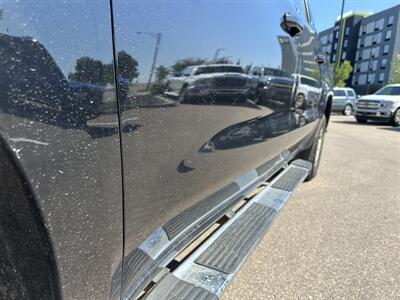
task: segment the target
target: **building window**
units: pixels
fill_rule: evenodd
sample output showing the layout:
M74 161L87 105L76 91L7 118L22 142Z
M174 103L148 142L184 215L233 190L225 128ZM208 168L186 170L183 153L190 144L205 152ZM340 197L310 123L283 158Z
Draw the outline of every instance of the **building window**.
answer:
M368 62L366 61L367 62L362 62L360 65L360 72L367 72L368 70Z
M356 76L353 76L352 81L352 82L353 87L356 83Z
M385 57L383 60L382 58L381 65L381 69L385 69L387 65L387 60Z
M337 46L338 46L336 42L334 45L334 50L337 50Z
M371 54L371 50L370 48L368 49L364 49L362 52L362 59L366 60L367 58L368 60Z
M360 85L364 85L366 84L367 76L366 74L362 74L364 75L359 75L358 80L358 84Z
M339 31L336 31L335 34L335 38L338 39L339 37Z
M366 25L362 25L360 29L360 34L358 35L365 35L366 34L367 26Z
M331 32L328 39L328 43L331 43L333 40L333 32Z
M375 22L375 26L374 29L375 31L382 30L383 28L384 22L384 18L381 19Z
M333 62L337 61L336 60L336 54L333 54L332 59Z
M369 45L373 45L372 44L373 35L370 35L365 37L363 45L366 47L371 46Z
M348 36L350 31L350 27L346 27L345 32L345 36Z
M372 74L368 74L368 83L371 84L375 83L375 73L370 73Z
M379 56L379 46L372 48L371 49L371 57L374 58Z
M369 22L371 23L366 24L366 33L368 34L373 32L374 30L374 22Z
M389 16L387 25L388 27L393 25L394 21L394 16Z
M381 43L382 37L382 32L378 33L373 36L372 44L376 44Z
M389 53L390 45L389 44L385 44L383 49L383 53L381 54L386 55Z
M354 68L358 74L359 71L360 73L360 64L356 63L354 67Z
M385 37L385 41L389 41L391 39L392 31L393 30L390 30L386 31Z
M369 67L369 71L376 71L378 63L378 60L374 60L372 61L371 62Z
M357 51L356 56L358 60L361 60L362 58L362 51Z
M346 48L347 48L348 44L348 40L346 38L344 41L343 47Z
M342 53L341 59L344 60L345 60L346 56L346 52L345 51L343 52Z
M385 77L385 73L384 72L380 72L382 73L379 73L378 83L379 81L379 83L383 82Z
M324 47L324 51L327 55L328 54L331 52L331 45L328 45Z

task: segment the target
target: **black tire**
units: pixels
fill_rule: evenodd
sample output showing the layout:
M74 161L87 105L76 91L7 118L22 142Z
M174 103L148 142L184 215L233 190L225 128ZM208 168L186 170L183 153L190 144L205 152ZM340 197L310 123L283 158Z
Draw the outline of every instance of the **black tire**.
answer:
M310 172L305 181L309 181L313 179L317 174L319 167L322 152L324 140L326 129L326 119L325 114L321 119L318 130L314 138L314 140L310 148L304 151L300 156L300 158L304 159L312 163L312 167L310 171Z
M396 127L400 126L400 108L398 108L395 112L390 122L391 125Z
M353 113L353 108L351 104L346 104L344 108L342 113L344 114L342 115L349 116Z
M367 123L367 119L358 117L356 117L357 124L358 123L362 123L363 124Z

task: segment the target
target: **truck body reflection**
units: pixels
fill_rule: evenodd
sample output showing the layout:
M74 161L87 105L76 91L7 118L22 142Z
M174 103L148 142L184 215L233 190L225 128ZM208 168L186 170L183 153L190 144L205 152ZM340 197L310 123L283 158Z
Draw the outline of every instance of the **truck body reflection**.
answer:
M189 66L180 73L168 80L166 94L170 96L178 97L180 103L212 103L218 101L244 102L248 99L251 86L251 77L246 74L241 66L228 64L212 64L208 65Z
M70 81L66 78L44 46L37 40L27 37L18 37L2 34L0 35L1 55L2 59L0 63L2 71L0 75L0 95L3 102L2 107L10 112L43 122L51 123L58 126L79 127L85 126L87 121L100 115L104 109L103 99L104 87L88 82L76 82Z

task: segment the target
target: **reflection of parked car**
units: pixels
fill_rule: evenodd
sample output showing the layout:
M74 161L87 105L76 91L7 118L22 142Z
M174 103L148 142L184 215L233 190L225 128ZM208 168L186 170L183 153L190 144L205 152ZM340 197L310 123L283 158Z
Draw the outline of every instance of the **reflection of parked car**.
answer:
M205 101L215 100L217 98L224 97L228 100L239 101L245 101L248 97L250 88L251 80L250 76L244 74L243 68L237 65L221 64L217 64L213 65L207 65L191 66L184 69L182 73L175 77L169 79L167 85L167 90L166 94L173 96L179 97L180 102Z
M351 115L353 112L355 108L355 103L357 98L356 95L355 91L351 88L341 88L335 87L334 90L334 94L332 106L332 110L334 111L341 112L345 115Z
M293 79L288 73L283 70L276 69L272 68L260 67L253 67L250 72L250 74L255 82L253 85L257 87L256 91L253 94L258 103L266 106L272 108L278 105L286 105L286 100L291 99L292 90L293 84Z
M355 115L357 122L362 123L366 123L368 119L375 120L379 120L389 122L394 126L400 126L400 84L396 84L394 85L388 85L379 90L374 94L361 97L357 102L357 106L356 110Z
M296 108L313 107L317 105L321 93L321 89L319 81L311 77L306 76L298 74L291 75L297 80L298 87L296 97Z

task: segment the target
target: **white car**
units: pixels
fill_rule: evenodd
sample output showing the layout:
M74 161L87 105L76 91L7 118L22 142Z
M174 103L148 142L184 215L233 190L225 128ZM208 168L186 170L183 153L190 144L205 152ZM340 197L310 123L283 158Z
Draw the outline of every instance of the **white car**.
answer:
M365 123L369 120L378 120L385 121L390 123L394 126L400 126L400 84L394 84L392 85L388 85L379 90L374 94L361 97L357 102L357 106L355 114L356 121L360 123Z
M179 101L188 103L213 102L218 99L222 98L234 102L242 102L248 99L250 90L252 86L252 81L250 76L246 74L241 66L228 64L212 64L206 65L191 66L184 69L182 73L169 79L167 83L167 89L166 94L172 96L178 97Z
M336 87L333 89L334 93L332 105L332 111L341 112L345 115L350 115L354 112L356 105L357 96L353 88L342 88Z
M296 107L300 106L315 107L317 104L321 95L321 87L319 81L311 77L298 74L293 74L292 77L297 79L297 84L298 84L297 88L296 101Z

